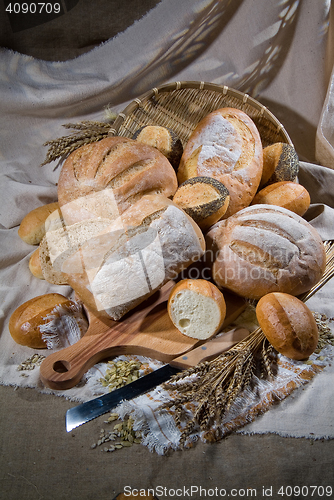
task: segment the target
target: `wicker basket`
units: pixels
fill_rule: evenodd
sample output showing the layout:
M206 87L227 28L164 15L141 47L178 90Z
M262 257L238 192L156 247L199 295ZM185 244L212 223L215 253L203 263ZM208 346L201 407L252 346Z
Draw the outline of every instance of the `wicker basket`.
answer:
M263 146L267 146L276 142L284 142L292 145L292 141L282 125L270 111L249 95L225 86L202 82L190 81L186 82L175 82L154 88L133 101L118 115L108 135L116 135L131 138L137 129L145 125L158 125L171 128L179 137L185 146L192 132L201 119L213 110L225 107L232 107L240 109L249 115L255 123L259 130Z

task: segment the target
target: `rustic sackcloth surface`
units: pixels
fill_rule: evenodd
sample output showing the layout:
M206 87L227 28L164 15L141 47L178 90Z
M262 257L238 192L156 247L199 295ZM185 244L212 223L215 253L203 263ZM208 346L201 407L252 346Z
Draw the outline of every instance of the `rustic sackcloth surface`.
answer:
M310 191L312 205L306 217L318 230L324 240L334 239L333 215L334 211L334 130L333 119L334 97L334 77L331 73L332 51L327 47L330 40L330 2L306 0L301 1L247 0L237 1L163 0L146 16L118 36L75 59L62 62L46 62L5 49L0 50L1 127L0 180L1 267L0 272L0 382L4 385L32 387L39 391L50 393L40 382L37 368L23 376L16 367L33 353L30 349L16 345L8 333L8 320L15 308L32 297L54 291L70 296L73 291L67 286L54 286L33 277L28 270L29 257L34 249L19 239L17 229L25 214L40 205L56 200L59 171L53 164L40 167L47 152L42 143L65 134L61 124L89 119L104 120L106 105L116 112L124 109L127 103L151 88L170 81L185 80L208 81L232 87L248 93L269 107L284 125L295 144L301 160L300 182ZM330 438L334 436L332 417L334 411L332 393L334 371L329 350L325 357L325 367L305 387L242 430L251 433L278 433L284 436ZM313 310L333 317L334 281L329 283L310 300L308 305ZM88 383L57 394L76 401L86 400L95 395L93 384Z

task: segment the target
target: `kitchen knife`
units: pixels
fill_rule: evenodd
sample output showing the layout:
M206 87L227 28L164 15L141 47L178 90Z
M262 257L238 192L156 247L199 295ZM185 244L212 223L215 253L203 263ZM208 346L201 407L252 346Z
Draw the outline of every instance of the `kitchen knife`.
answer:
M66 413L66 429L68 433L75 428L110 411L120 403L127 400L133 399L138 396L145 393L168 380L175 374L190 367L195 366L201 362L213 359L239 342L245 339L249 333L248 329L238 327L218 337L214 338L186 353L174 359L162 367L146 375L145 375L121 388L69 409Z

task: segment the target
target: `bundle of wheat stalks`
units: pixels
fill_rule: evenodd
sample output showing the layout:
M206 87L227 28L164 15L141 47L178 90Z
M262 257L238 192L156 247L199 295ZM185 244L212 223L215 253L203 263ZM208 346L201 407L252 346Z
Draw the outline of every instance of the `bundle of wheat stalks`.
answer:
M199 427L202 431L208 431L214 427L216 431L215 440L220 438L219 424L239 395L251 384L253 375L263 378L274 378L274 364L277 353L266 338L261 328L257 328L245 339L228 351L222 354L212 361L202 363L190 369L183 371L171 378L169 382L164 384L164 388L173 391L173 399L161 405L160 409L172 409L177 424L181 424L182 420L187 422L181 433L180 444L182 446L195 427ZM299 298L305 302L330 280L334 274L334 241L326 241L325 245L326 255L326 270L320 281L309 291ZM196 408L192 416L185 409L185 405L190 403ZM320 331L318 339L323 340ZM188 376L195 376L188 380Z

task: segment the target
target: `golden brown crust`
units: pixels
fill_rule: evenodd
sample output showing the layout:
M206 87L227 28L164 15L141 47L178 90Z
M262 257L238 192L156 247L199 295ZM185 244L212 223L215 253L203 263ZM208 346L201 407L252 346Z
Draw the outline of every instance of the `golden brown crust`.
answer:
M326 261L326 256L323 243L317 231L306 221L296 214L281 207L270 205L252 205L225 220L219 222L208 231L206 238L208 253L212 255L213 264L212 272L215 283L220 287L224 287L246 298L257 299L270 292L285 292L296 296L307 291L319 281L325 269Z
M261 188L272 183L284 181L294 181L298 175L299 169L299 159L294 147L286 143L275 143L264 148L263 153L263 171L260 186Z
M297 298L288 294L282 293L270 293L259 300L256 309L256 313L257 319L262 330L268 340L277 351L290 358L297 360L303 360L310 356L316 348L318 341L318 330L317 325L310 309L301 301Z
M134 140L120 137L109 137L98 142L84 146L76 150L68 157L63 166L60 174L58 186L58 196L59 204L62 208L75 200L107 189L113 198L116 207L117 215L121 214L143 195L148 194L162 194L167 197L173 196L177 188L177 181L175 171L164 155L154 148L145 144L141 144ZM73 215L67 209L66 218L66 223L78 222L75 206Z
M39 207L31 211L25 216L20 225L18 230L18 234L21 239L27 243L33 245L39 244L45 234L45 222L47 218L51 213L59 208L58 202L54 202Z
M47 348L46 343L42 338L42 334L39 327L47 322L46 317L57 305L69 305L73 302L61 294L54 293L50 293L33 298L24 303L15 310L10 317L9 326L10 333L15 342L21 345L37 349L42 348Z
M178 171L179 184L192 177L199 176L213 177L223 183L229 191L230 201L224 219L249 205L254 197L258 188L262 174L263 162L263 149L259 133L254 123L246 113L234 108L223 108L210 113L197 125L185 147Z
M136 131L132 138L140 142L156 148L166 157L176 171L177 171L183 151L183 146L181 141L174 131L169 128L155 125L145 125Z
M178 282L173 288L170 294L167 305L168 314L177 328L181 328L178 322L180 319L179 311L176 312L175 305L182 294L182 292L187 292L189 291L202 297L210 299L216 304L215 311L217 318L209 318L209 320L213 320L214 328L207 331L205 336L201 336L199 332L201 325L195 325L195 335L189 335L192 336L196 336L196 338L206 339L211 337L218 333L224 322L226 315L226 303L222 292L212 283L203 279L185 279ZM187 318L192 316L193 303L192 302L191 295L188 295L187 299L190 303L187 303L188 309L186 310L182 307L183 310L181 316ZM208 323L207 319L201 316L200 322L206 321ZM197 321L194 318L193 321Z
M287 181L281 181L269 185L259 191L254 198L251 205L260 204L267 204L280 206L292 211L301 216L305 214L310 205L310 196L307 190L301 185L295 182Z
M32 274L36 277L40 279L44 279L44 276L42 270L39 253L39 246L32 254L29 260L29 268Z

